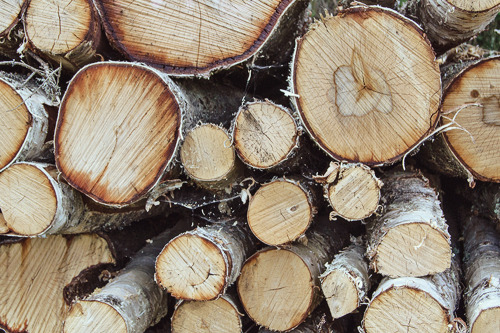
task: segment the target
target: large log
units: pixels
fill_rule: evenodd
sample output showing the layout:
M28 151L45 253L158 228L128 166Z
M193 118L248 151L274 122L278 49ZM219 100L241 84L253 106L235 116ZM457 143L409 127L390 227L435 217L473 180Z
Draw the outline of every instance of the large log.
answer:
M332 157L340 161L361 162L370 166L390 163L400 159L415 147L432 132L438 119L437 111L440 99L441 87L439 68L432 49L423 32L417 25L394 11L377 7L352 7L335 16L328 15L311 26L308 32L297 43L292 65L291 83L291 99L307 130L319 146Z

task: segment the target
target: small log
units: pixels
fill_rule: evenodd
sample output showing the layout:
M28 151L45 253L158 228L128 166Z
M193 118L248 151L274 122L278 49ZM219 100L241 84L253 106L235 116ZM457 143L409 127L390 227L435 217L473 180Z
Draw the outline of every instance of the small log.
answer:
M2 55L12 59L17 57L17 49L22 42L24 35L24 31L19 23L22 16L24 14L29 1L17 0L14 1L10 0L0 0L0 55Z
M156 257L166 243L172 238L173 229L169 229L156 237L133 257L129 263L111 282L88 297L73 303L64 322L64 333L83 332L101 332L142 333L150 326L154 325L167 314L168 306L168 294L154 282L155 263Z
M493 182L500 182L500 153L497 148L500 137L500 56L480 60L467 67L452 78L445 89L441 109L443 116L441 121L443 126L452 126L460 129L451 130L437 135L434 142L427 144L423 157L432 168L451 176L465 178L472 184L474 178L482 181Z
M184 105L177 88L166 75L143 65L119 62L107 62L89 65L80 70L71 80L61 103L54 139L56 165L64 179L72 186L101 204L120 207L138 201L157 184L175 155L180 134L181 120L181 110Z
M442 272L449 268L452 256L450 235L448 231L448 226L444 217L436 191L429 185L429 181L422 174L411 172L393 172L382 179L385 185L382 189L382 201L385 205L385 211L372 219L367 230L368 235L367 256L370 262L370 268L376 272L390 277L411 276L422 276Z
M255 245L248 232L241 224L237 222L232 224L224 223L217 225L211 225L185 232L171 240L159 254L156 263L156 271L155 278L158 284L164 288L174 297L178 299L205 301L216 299L223 295L228 287L235 282L240 273L242 265L253 249Z
M39 163L23 162L12 165L0 174L0 205L2 209L6 230L2 233L8 233L12 236L43 236L53 234L72 234L122 228L134 221L158 215L165 211L166 205L154 206L147 212L144 207L144 201L122 208L107 208L93 202L83 196L60 179L56 167L52 165Z
M500 237L498 233L488 221L477 217L470 217L466 219L464 231L464 249L465 283L466 289L464 294L468 324L471 333L489 333L498 332L500 325Z
M172 333L190 333L194 332L205 333L238 333L243 331L242 319L241 318L242 315L238 305L237 297L230 294L223 294L219 299L208 301L189 301L179 300L172 315L171 324Z
M431 276L417 278L413 277L387 278L383 279L374 293L364 315L363 326L366 333L404 332L411 333L445 333L450 332L450 328L454 326L454 314L460 298L460 293L458 269L458 263L454 262L451 267L444 272Z
M293 243L282 248L268 247L258 252L248 259L243 267L237 283L238 293L243 306L249 317L259 325L272 330L285 331L292 330L306 320L307 316L315 309L322 299L320 288L319 276L327 260L347 243L347 233L336 224L320 231L310 231L298 242Z
M248 206L247 215L248 224L253 234L262 242L269 245L280 245L294 241L303 235L307 230L311 224L316 213L316 199L315 190L312 185L305 180L289 179L278 179L269 183L262 185L251 198Z
M226 130L214 124L203 124L196 127L189 131L180 149L180 159L185 172L195 183L205 188L217 190L221 190L235 182L241 174L242 170L238 163L233 145L230 137Z
M241 106L235 118L232 134L235 150L242 161L247 165L256 169L269 169L286 162L297 149L299 142L299 134L297 125L289 110L282 106L267 101L254 101Z
M290 80L292 102L307 130L313 139L325 152L338 161L359 162L372 166L387 164L397 161L414 148L432 132L437 122L441 88L440 73L433 51L423 32L414 22L391 10L380 7L358 7L349 8L336 16L328 15L312 25L307 33L297 41Z
M364 302L370 289L370 280L368 274L368 265L364 257L365 248L362 243L361 238L335 256L333 260L326 265L326 269L320 277L322 290L328 304L332 317L336 319L353 312Z
M61 64L66 68L75 72L81 66L100 59L97 50L101 42L102 33L97 14L91 0L56 0L52 1L40 0L30 0L24 17L26 36L28 40L28 45L36 52L51 60L57 65Z
M383 184L376 176L373 170L363 164L355 163L330 163L330 166L324 175L314 177L317 182L323 184L324 191L324 195L333 209L330 215L332 219L339 216L349 221L361 220L370 217L379 208L380 194L380 190Z

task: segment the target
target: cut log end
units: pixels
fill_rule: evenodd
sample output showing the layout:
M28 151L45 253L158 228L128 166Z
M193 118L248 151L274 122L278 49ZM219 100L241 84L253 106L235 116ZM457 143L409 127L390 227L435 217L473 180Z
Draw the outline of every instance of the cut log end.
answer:
M200 236L189 234L183 234L170 241L157 258L156 267L156 281L174 297L179 299L190 300L211 300L216 298L222 294L225 286L225 281L228 268L223 254L217 245Z
M0 210L0 234L4 234L9 232L10 230L9 226L8 225L2 212Z
M475 321L471 324L470 331L472 333L497 333L499 329L500 325L500 306L484 309L479 315Z
M449 323L448 314L443 308L441 304L429 294L423 291L409 287L398 287L389 289L382 293L373 300L365 313L364 320L365 333L407 332L408 333L447 333Z
M9 33L8 29L13 27L16 23L20 14L23 5L23 1L0 0L0 8L2 8L0 11L0 35L1 37L4 33Z
M322 279L322 289L333 318L339 318L354 311L359 305L358 291L355 285L355 281L344 271L340 270L335 270Z
M20 163L12 165L0 174L0 204L6 224L9 230L19 235L29 236L33 236L41 233L48 228L54 219L57 208L57 197L53 186L49 178L50 176L40 169L32 165L24 163Z
M293 93L301 97L292 99L308 131L322 149L336 159L342 161L360 162L370 165L389 163L400 158L433 130L438 118L437 111L440 100L441 85L439 68L430 44L416 24L390 10L374 7L353 7L336 16L328 16L312 26L307 34L297 43L292 68Z
M293 241L305 233L310 224L313 217L313 208L309 197L305 190L295 182L286 180L277 180L261 186L250 201L247 213L247 217L248 223L254 235L265 244L272 245L279 245Z
M456 77L447 88L443 99L442 110L446 113L452 112L448 118L456 116L455 121L467 131L458 130L450 131L443 134L449 146L454 154L475 177L484 181L500 182L500 153L497 148L500 140L500 57L491 58L470 67ZM443 118L444 125L450 122Z
M65 320L63 330L64 333L93 332L105 332L128 333L124 318L110 305L97 301L90 301L80 300L79 302L74 304Z
M500 1L496 0L483 0L479 1L461 0L445 0L452 5L461 10L471 12L480 12L492 9L496 7L500 7Z
M309 313L314 293L315 286L309 269L305 262L296 254L285 249L270 249L260 252L248 259L243 268L237 285L240 299L248 314L257 324L274 330L285 331L292 329L304 321Z
M57 166L64 178L73 186L100 203L118 206L129 204L142 198L157 182L173 158L178 142L180 123L180 112L179 105L170 87L169 80L149 68L136 64L114 63L101 63L84 67L72 79L61 103L55 135L55 154Z
M376 272L388 276L396 277L403 276L423 276L442 272L450 267L451 259L451 247L447 237L440 231L425 223L410 223L408 224L402 224L389 230L380 243L377 249L375 260L372 265ZM398 261L398 253L405 253Z
M236 117L233 134L234 138L234 143L236 151L243 162L252 167L259 169L266 169L277 165L286 160L286 159L297 144L298 137L297 128L294 120L288 111L282 107L268 101L249 103L241 107Z
M172 317L172 333L189 333L193 332L208 333L229 333L242 331L242 324L239 312L232 302L228 301L224 296L219 299L205 302L189 301L184 301L177 305Z

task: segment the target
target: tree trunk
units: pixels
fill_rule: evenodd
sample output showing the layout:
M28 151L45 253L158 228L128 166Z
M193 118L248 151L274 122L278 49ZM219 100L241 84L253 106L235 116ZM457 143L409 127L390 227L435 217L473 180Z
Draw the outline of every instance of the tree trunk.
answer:
M383 213L373 218L367 229L368 238L367 253L371 268L376 272L386 276L394 277L409 276L413 277L439 273L449 268L452 256L450 235L448 231L448 226L444 217L436 191L429 185L429 181L422 174L411 172L395 172L383 178L382 198L385 208Z
M326 265L326 269L320 277L322 291L328 303L331 315L335 319L339 318L356 310L365 300L370 289L370 280L368 274L368 265L365 260L364 256L365 248L362 244L361 238L347 248L335 256L333 260Z
M292 103L302 119L306 129L319 146L337 161L360 162L370 166L383 165L397 161L414 148L432 132L438 119L438 110L441 88L439 68L432 49L424 34L415 23L391 10L378 7L352 7L335 16L328 15L311 26L308 33L297 42L292 64L292 73L290 78Z
M224 294L227 288L236 281L245 259L249 256L255 245L248 232L240 221L233 224L216 224L183 233L170 241L161 252L157 259L155 278L158 284L164 288L174 297L178 299L205 301L217 299Z
M303 236L311 224L317 211L318 198L317 191L311 183L304 179L285 179L284 178L274 180L261 186L251 198L248 206L247 215L248 224L253 234L263 243L277 246L292 242Z
M471 333L490 333L497 332L500 325L500 238L498 233L488 221L475 217L468 217L466 221L463 235L465 240L464 246L465 260L464 264L465 268L465 287L466 289L464 294L468 324Z
M319 276L326 262L347 243L347 233L336 224L320 231L310 231L298 242L293 243L282 248L267 247L255 254L246 261L237 283L238 293L246 312L258 325L272 330L285 331L291 330L301 324L320 302L322 298L320 290Z

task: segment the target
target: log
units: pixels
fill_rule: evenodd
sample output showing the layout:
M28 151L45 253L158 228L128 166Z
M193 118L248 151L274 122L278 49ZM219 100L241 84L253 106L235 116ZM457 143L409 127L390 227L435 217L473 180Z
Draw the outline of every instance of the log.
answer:
M17 49L21 43L24 36L24 32L20 24L19 25L20 19L25 12L28 1L18 0L2 0L0 3L0 55L10 58L15 58L17 55Z
M439 273L449 268L452 256L451 239L436 190L429 185L429 180L419 173L411 172L395 172L383 178L382 199L385 209L383 213L373 218L367 228L367 256L370 262L370 268L383 275L393 277L409 276L416 277Z
M189 301L179 300L176 305L171 321L171 325L172 333L189 333L193 332L206 333L234 333L243 332L242 315L238 305L237 296L230 294L223 294L219 299L208 301Z
M303 236L311 224L316 213L317 198L314 187L304 179L289 179L281 178L272 181L261 186L250 199L247 212L247 218L248 224L253 234L262 242L268 245L275 245L277 246L292 242Z
M323 184L324 196L328 201L333 210L330 214L330 218L334 219L337 215L348 221L362 220L371 216L379 207L380 195L380 190L383 184L376 176L374 171L365 165L358 163L340 163L331 162L329 167L324 175L314 177L318 183Z
M454 325L454 315L460 296L458 268L458 263L454 262L451 267L444 272L435 275L423 277L412 277L386 278L382 280L373 294L365 312L363 320L363 327L366 333L386 332L429 333L447 333Z
M101 204L120 207L138 201L159 182L163 174L170 166L178 145L181 122L181 110L184 105L178 89L164 74L140 64L117 62L108 62L88 65L81 69L71 80L61 102L54 139L56 165L61 174L70 185Z
M232 137L236 152L241 160L248 166L257 169L264 170L272 168L284 163L289 159L298 147L299 141L299 134L297 125L289 110L282 106L275 104L267 100L265 101L256 101L247 103L240 107L234 121L232 133Z
M10 229L9 228L2 212L0 210L0 234L3 234L8 233Z
M255 245L250 235L240 221L232 224L226 223L216 224L188 231L174 238L166 245L157 258L155 278L158 284L165 289L174 297L178 299L203 301L214 300L223 295L228 287L235 282L240 273L241 268L245 260L251 253Z
M302 16L307 5L307 1L282 0L242 2L222 1L214 2L199 0L181 4L177 1L154 2L127 0L116 1L96 0L95 4L101 17L105 31L112 45L130 60L140 61L171 74L182 75L208 75L215 70L229 67L247 60L275 42L280 43L281 48L277 53L286 53L287 44L291 44L298 26L302 20Z
M497 332L500 325L500 236L489 221L472 216L466 219L464 227L464 247L465 287L466 289L464 293L466 313L469 329L471 333L480 333L478 332L490 333Z
M437 135L434 142L428 144L423 156L430 167L450 176L468 179L470 184L474 183L473 179L489 182L500 182L500 154L496 148L500 135L500 57L493 57L480 60L467 67L454 76L446 86L441 107L442 119L442 125L447 126L459 127L459 129L451 130Z
M57 65L61 65L70 70L75 71L84 65L102 58L97 54L101 41L102 34L96 10L90 0L57 0L53 1L39 0L30 0L24 18L25 29L29 47L38 54L50 60Z
M321 288L328 304L332 317L335 319L342 317L356 310L365 300L370 289L370 280L368 274L368 265L364 257L365 248L360 238L359 239L335 256L331 262L327 263L326 268L320 277L321 283Z
M307 318L307 320L294 329L287 332L292 333L347 333L346 327L343 322L337 321L333 321L325 311L319 307ZM260 328L258 333L274 333L278 331L272 331L265 328Z
M204 124L197 126L187 133L185 139L180 148L180 159L185 173L197 184L205 188L216 190L221 190L229 186L239 179L242 174L242 170L239 164L228 132L223 128L213 124Z
M291 101L312 138L325 152L338 161L359 162L372 166L388 164L397 161L414 148L432 132L437 122L441 88L439 68L430 44L416 23L387 8L358 6L349 8L336 16L328 15L310 26L309 30L297 43L291 67L292 71L290 79Z
M144 201L122 208L107 208L93 202L79 193L59 178L56 166L47 164L30 162L14 163L0 174L0 206L2 210L5 223L5 231L0 229L0 233L7 233L12 236L44 236L52 234L73 234L122 228L135 221L162 214L167 209L166 205L153 206L150 210L146 212Z
M244 265L237 283L238 293L243 306L249 317L258 325L271 330L284 331L292 330L306 320L307 316L315 309L322 299L320 288L319 276L326 262L347 243L347 233L336 224L320 231L310 231L298 242L293 243L282 248L267 247L259 251L248 259Z
M64 321L64 333L81 332L109 332L142 333L149 327L154 325L168 313L168 294L154 282L154 278L156 257L167 242L172 238L175 228L163 232L152 240L132 258L128 264L114 279L101 289L96 290L93 294L72 304L68 314Z

